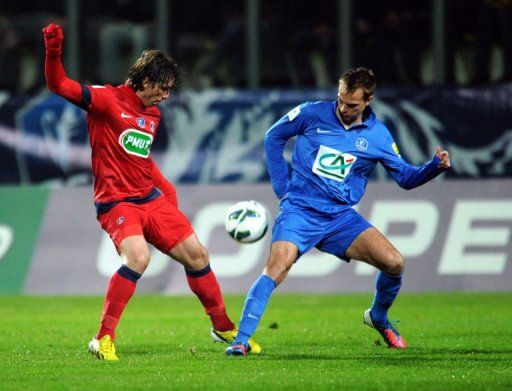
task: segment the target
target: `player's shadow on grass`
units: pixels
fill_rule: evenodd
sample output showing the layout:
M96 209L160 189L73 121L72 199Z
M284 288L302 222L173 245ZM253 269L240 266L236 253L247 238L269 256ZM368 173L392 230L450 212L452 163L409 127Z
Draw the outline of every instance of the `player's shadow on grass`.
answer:
M512 354L512 349L486 349L456 348L449 349L439 349L421 350L425 353L436 354L448 354L446 353L453 354L467 355L480 354L487 354L491 355L500 354Z
M361 355L357 356L350 354L343 355L307 354L276 354L262 355L261 358L266 359L273 359L277 358L290 361L299 360L309 360L348 361L384 362L390 365L401 365L412 362L419 363L423 362L427 363L449 361L447 362L468 361L468 356L472 356L470 360L485 362L510 361L510 356L499 357L495 357L496 354L502 354L506 355L512 353L512 349L465 349L461 348L457 349L417 349L411 348L401 351L383 347L377 352L373 350L369 353L378 353L378 356Z

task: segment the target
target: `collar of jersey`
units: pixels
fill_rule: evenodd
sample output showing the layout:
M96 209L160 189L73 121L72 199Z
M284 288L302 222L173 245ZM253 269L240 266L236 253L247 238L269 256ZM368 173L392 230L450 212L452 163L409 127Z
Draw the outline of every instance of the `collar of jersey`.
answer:
M371 128L369 127L373 126L376 120L376 117L371 107L369 106L368 105L364 111L363 116L367 118L361 123L353 126L346 127L346 125L342 123L336 114L337 103L337 99L333 103L333 108L332 113L335 119L347 130L351 130L355 128L362 127Z
M131 103L142 109L146 109L146 108L143 103L139 96L136 94L134 89L125 85L122 85L118 86L118 89L124 93L124 97Z

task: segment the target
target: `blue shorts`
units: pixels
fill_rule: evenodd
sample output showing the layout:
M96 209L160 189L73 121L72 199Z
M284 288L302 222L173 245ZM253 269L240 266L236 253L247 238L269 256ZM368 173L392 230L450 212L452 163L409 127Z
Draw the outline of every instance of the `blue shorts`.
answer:
M272 243L276 241L288 241L293 243L299 248L299 257L314 247L325 253L332 254L345 261L351 261L346 255L347 250L357 236L364 231L373 226L353 209L348 207L336 213L329 213L307 208L294 204L288 200L283 200L280 207L280 211L274 223L272 238Z

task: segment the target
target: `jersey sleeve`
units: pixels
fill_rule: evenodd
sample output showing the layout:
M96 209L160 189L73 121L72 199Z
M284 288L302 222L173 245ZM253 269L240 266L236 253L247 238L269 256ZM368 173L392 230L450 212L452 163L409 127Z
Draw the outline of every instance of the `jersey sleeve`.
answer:
M113 101L113 94L111 90L106 86L100 85L89 85L83 86L84 94L84 101L87 107L87 111L91 113L102 113L106 112L109 107L112 107Z
M409 190L420 186L436 177L444 171L444 169L438 167L440 160L435 155L432 160L419 167L411 165L404 161L400 154L399 150L391 135L388 133L383 150L383 154L380 161L381 163L400 187Z
M308 126L309 120L308 107L310 103L305 103L292 110L275 123L266 133L265 142L265 147L267 163L267 167L271 181L273 189L279 199L283 198L286 193L287 184L289 179L291 170L289 164L285 159L283 154L286 143L289 139L299 134Z
M70 102L87 111L87 105L84 100L89 91L85 91L85 86L81 85L77 81L70 79L67 75L62 63L60 56L47 56L45 58L45 76L48 89L53 92L61 96Z
M178 207L177 193L175 188L163 175L154 162L151 158L149 158L151 166L151 174L154 184L172 204L176 207Z

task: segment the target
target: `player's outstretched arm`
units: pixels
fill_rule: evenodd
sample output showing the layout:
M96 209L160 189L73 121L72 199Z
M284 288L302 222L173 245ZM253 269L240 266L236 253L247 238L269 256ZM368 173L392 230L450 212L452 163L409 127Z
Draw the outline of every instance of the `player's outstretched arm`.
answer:
M81 85L77 82L68 78L64 69L61 61L63 38L63 30L59 25L51 24L42 29L45 45L45 75L48 89L74 103L78 103L82 101L82 90Z
M165 178L152 159L150 157L151 165L151 175L153 179L153 183L174 206L178 208L178 203L177 194L176 190L172 183L171 183Z
M441 151L441 147L437 146L433 159L419 167L408 164L402 159L394 142L391 138L389 145L386 150L381 162L399 186L407 190L413 189L433 179L451 167L451 163L448 151Z

